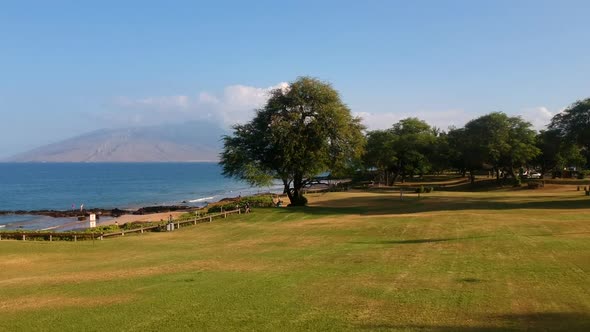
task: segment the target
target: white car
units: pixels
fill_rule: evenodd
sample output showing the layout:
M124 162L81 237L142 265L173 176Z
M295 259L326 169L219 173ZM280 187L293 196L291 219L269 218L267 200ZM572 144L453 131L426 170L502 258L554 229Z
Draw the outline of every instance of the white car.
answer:
M539 179L541 178L541 174L537 172L531 172L528 174L528 178L535 179Z

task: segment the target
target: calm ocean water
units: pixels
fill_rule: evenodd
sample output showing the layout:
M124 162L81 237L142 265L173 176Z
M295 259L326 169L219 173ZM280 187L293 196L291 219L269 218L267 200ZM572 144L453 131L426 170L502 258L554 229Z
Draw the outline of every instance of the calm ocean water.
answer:
M190 205L199 206L227 197L246 195L269 190L269 188L252 188L247 184L223 177L220 166L215 163L0 163L0 210L36 210L45 209L66 210L71 209L73 205L78 209L82 203L85 208L136 208L149 205L180 204L185 201ZM17 218L17 216L0 216L0 224L5 229L15 226L15 220L26 219L29 224L36 224L22 228L30 229L39 228L39 222L43 225L47 224L47 218ZM271 191L277 191L279 187L273 187Z

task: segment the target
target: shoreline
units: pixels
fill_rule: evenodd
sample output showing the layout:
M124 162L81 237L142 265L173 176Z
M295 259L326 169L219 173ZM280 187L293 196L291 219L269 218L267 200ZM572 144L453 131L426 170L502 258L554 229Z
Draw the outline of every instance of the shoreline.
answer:
M22 227L9 231L36 231L40 232L51 231L69 231L79 229L89 229L89 216L91 212L97 215L97 227L117 224L121 226L127 223L146 222L157 222L167 220L170 216L174 219L185 213L202 210L216 205L239 200L240 198L261 195L277 195L277 193L269 192L245 196L224 197L212 202L204 202L205 204L201 206L179 205L144 206L137 209L104 209L98 208L79 210L33 210L29 211L21 210L16 210L12 211L6 210L0 211L0 218L4 216L23 216L28 215L32 216L69 219L70 221L60 224L47 227L30 229ZM76 219L84 216L83 220ZM10 225L10 223L1 225L4 226ZM0 232L6 228L2 227ZM106 218L101 221L101 217Z

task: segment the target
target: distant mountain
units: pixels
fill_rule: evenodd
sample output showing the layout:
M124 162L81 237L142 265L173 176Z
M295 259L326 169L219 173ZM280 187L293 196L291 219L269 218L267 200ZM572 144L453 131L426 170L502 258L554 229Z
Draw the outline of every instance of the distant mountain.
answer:
M226 133L220 126L207 122L188 122L183 124L98 130L59 142L47 145L11 157L3 161L14 162L155 162L216 161L222 146L221 138Z

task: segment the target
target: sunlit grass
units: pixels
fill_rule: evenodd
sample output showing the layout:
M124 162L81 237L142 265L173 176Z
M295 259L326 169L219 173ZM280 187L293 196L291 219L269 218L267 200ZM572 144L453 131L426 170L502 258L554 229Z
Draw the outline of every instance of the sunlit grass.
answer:
M589 330L590 323L590 200L570 187L548 187L537 191L467 192L436 192L420 196L406 195L402 202L394 191L332 193L310 195L310 207L255 209L253 213L189 227L170 233L153 233L93 242L40 242L0 241L0 330L92 330L96 331L123 330L249 330L416 330L459 331L531 329Z

